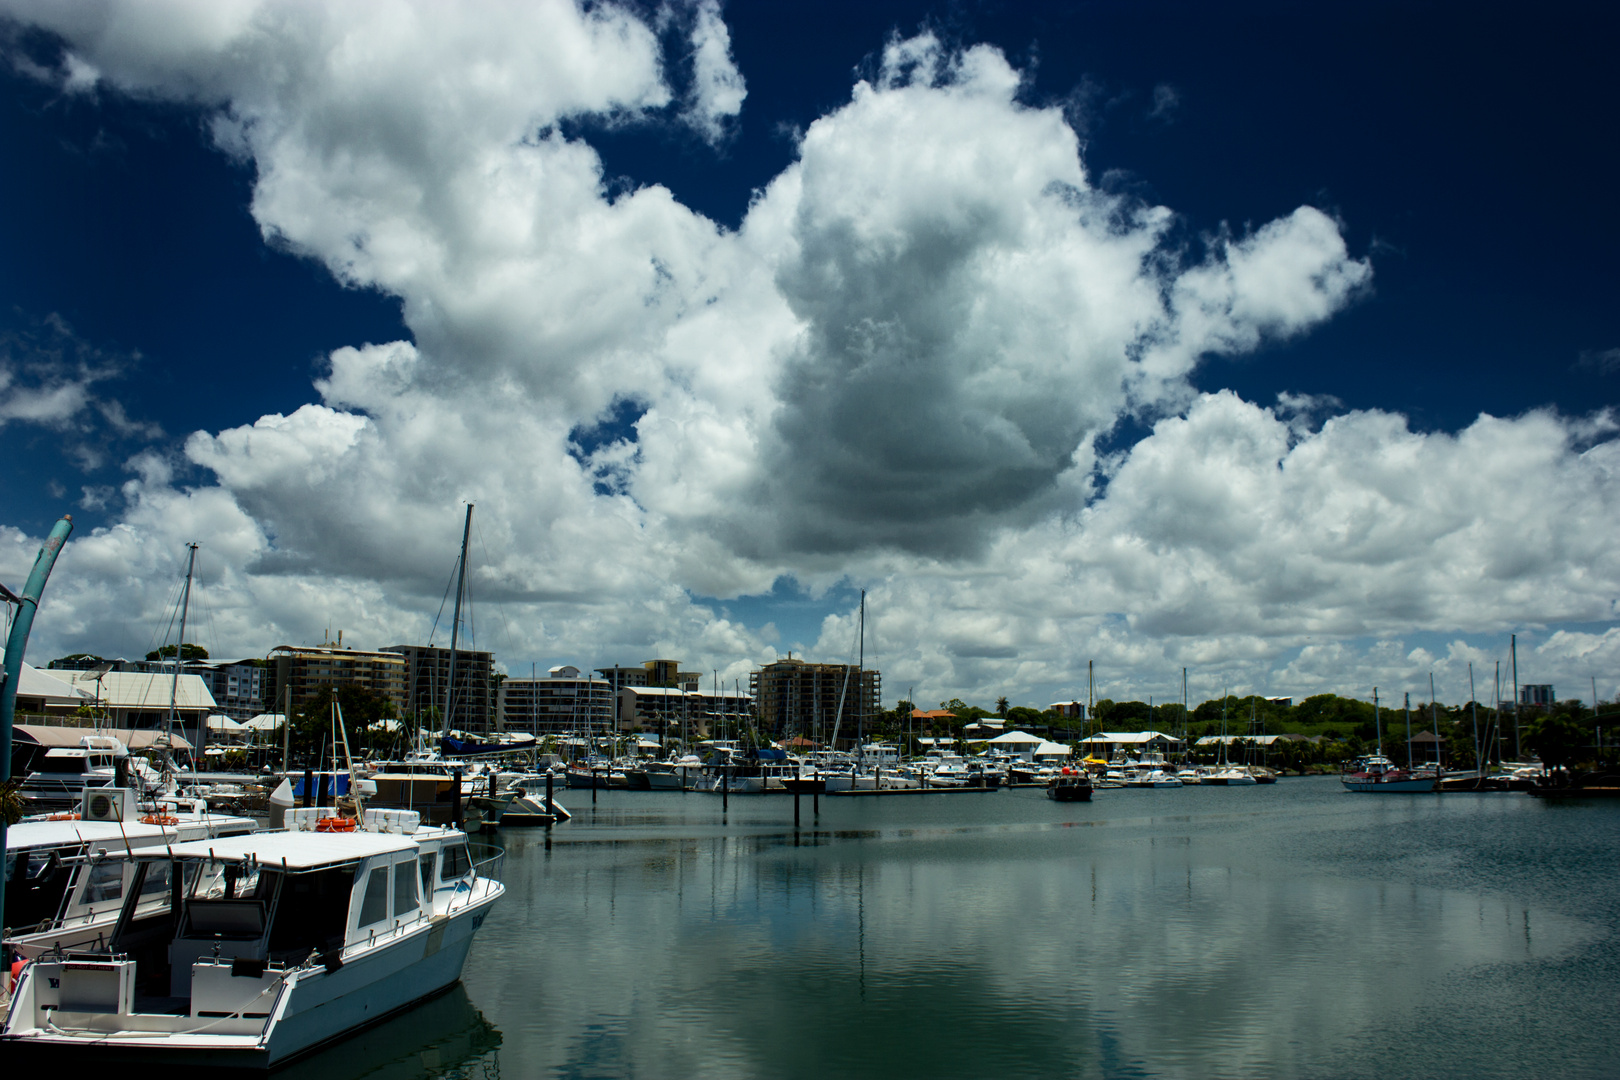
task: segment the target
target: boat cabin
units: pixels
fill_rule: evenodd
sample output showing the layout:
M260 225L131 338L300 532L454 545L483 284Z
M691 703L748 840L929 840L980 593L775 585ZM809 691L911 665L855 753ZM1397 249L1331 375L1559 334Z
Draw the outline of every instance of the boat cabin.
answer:
M5 939L88 924L110 915L121 906L135 869L126 856L133 850L163 846L178 837L175 828L138 822L63 819L21 822L8 828L5 873Z

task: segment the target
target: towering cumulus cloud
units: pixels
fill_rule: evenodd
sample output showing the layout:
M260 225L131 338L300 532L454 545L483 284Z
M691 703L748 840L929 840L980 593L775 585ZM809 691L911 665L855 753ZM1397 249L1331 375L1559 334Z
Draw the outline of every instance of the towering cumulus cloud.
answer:
M131 599L129 583L189 538L203 537L214 557L222 649L252 652L340 624L376 643L416 634L454 546L461 499L479 503L482 595L509 602L513 654L611 661L662 648L737 675L772 649L768 629L731 623L690 598L762 593L784 574L818 585L846 575L877 584L890 663L952 688L1061 686L1081 648L1150 666L1193 652L1268 662L1313 635L1493 625L1501 609L1461 584L1479 572L1544 597L1549 618L1608 618L1583 590L1620 586L1620 567L1568 540L1524 546L1459 488L1459 464L1514 446L1512 480L1614 512L1607 427L1544 416L1482 421L1458 436L1425 436L1380 413L1334 417L1317 431L1229 395L1197 396L1188 380L1205 355L1242 353L1309 330L1368 289L1371 267L1348 252L1335 220L1308 206L1191 252L1167 243L1173 212L1098 189L1061 110L1029 105L1022 74L994 47L948 48L929 34L890 42L847 100L803 130L793 162L758 193L737 230L720 228L657 185L611 186L579 120L667 126L697 144L723 145L749 100L719 4L701 0L656 27L616 4L35 3L3 0L11 17L61 36L53 79L67 92L187 102L201 111L219 148L253 167L252 212L266 240L321 263L343 282L399 297L413 340L340 348L304 407L232 430L191 433L182 451L212 482L179 487L158 452L135 461L120 524L76 541L83 570L53 596L64 640L116 633L97 610L154 611L159 595ZM1131 451L1099 463L1096 446L1127 415L1159 425ZM1463 562L1418 556L1453 541ZM824 651L848 630L830 619Z

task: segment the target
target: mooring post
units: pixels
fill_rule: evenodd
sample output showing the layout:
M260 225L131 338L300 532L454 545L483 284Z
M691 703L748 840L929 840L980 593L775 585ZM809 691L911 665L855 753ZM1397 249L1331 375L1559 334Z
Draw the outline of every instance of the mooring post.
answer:
M303 806L307 808L317 805L312 766L306 766L304 773L304 793Z
M462 827L462 772L460 768L452 769L453 793L452 825L457 828Z
M593 765L589 770L591 782L592 800L593 807L597 801L597 791L600 781L598 769Z
M548 767L546 775L546 812L555 819L555 809L553 801L553 775ZM549 830L551 823L548 823L546 827Z
M728 811L730 779L730 766L722 766L720 780L722 787L723 814Z

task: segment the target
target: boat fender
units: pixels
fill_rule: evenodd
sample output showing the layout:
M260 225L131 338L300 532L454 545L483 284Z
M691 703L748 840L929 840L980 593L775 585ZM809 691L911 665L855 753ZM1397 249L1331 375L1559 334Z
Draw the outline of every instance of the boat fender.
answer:
M21 974L27 962L25 958L20 957L14 960L10 968L10 982L7 988L8 994L14 992L20 980Z

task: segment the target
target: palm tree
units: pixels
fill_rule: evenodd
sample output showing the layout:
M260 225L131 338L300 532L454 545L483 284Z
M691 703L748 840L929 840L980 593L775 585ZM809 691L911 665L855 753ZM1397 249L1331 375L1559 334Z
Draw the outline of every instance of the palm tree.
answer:
M997 714L1005 719L1009 706L1009 698L1002 696L996 700Z

